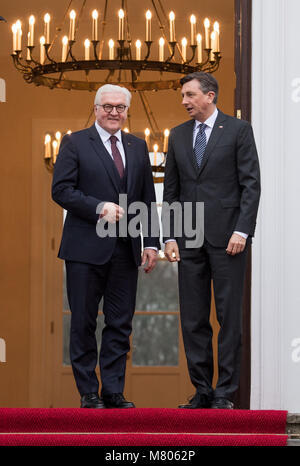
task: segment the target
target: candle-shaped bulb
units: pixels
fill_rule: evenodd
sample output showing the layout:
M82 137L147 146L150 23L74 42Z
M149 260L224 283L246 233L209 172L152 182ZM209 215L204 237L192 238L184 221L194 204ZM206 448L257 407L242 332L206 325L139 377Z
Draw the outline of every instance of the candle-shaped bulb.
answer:
M16 26L16 48L17 50L21 50L22 48L21 44L22 32L22 28L21 21L19 20L17 20L15 24Z
M214 30L216 34L216 39L215 50L216 52L220 52L220 27L219 22L216 21L214 24Z
M124 131L125 133L129 133L129 129L126 127L125 126Z
M98 12L95 8L95 10L93 10L92 14L92 18L96 20L97 18L98 20Z
M216 33L214 30L211 34L211 53L210 60L213 61L215 60L214 52L216 52Z
M92 40L97 41L98 39L98 12L97 10L93 10L92 15Z
M172 10L169 15L170 31L170 42L175 42L175 14Z
M28 46L33 46L34 44L34 30L35 18L32 14L29 18L29 25L28 42Z
M110 39L108 43L109 47L109 59L112 60L114 59L114 43L113 39Z
M136 42L136 60L141 60L141 48L142 44L140 40L138 39Z
M50 18L51 20L49 13L46 13L44 17L45 29L45 35L46 43L49 44L50 42Z
M45 49L44 45L46 42L45 36L41 36L40 39L40 63L43 64L44 64L45 58Z
M55 134L56 140L59 141L60 141L61 137L61 132L59 131L58 130Z
M197 43L197 63L202 63L202 36L201 34L197 34L197 39L196 37Z
M69 40L74 41L75 39L75 24L76 14L75 10L71 10L70 15L70 21L69 36Z
M151 41L151 22L152 14L150 10L147 10L146 15L146 41Z
M149 128L146 128L144 132L145 134L145 141L147 145L149 142L150 130Z
M67 132L68 135L72 134L72 132L73 131L69 130Z
M207 18L206 17L204 21L205 33L205 48L208 49L210 48L210 30L209 32L210 26L210 20Z
M158 145L156 144L155 143L153 147L154 155L154 166L158 165L157 164L157 159Z
M119 19L119 40L124 40L124 21L125 13L123 9L120 9L118 13Z
M88 39L86 39L84 43L85 51L85 60L89 60L90 58L90 40Z
M13 54L17 49L17 27L15 23L12 25L13 41Z
M68 38L67 36L64 36L62 40L62 62L65 62L67 57Z
M164 61L164 47L165 41L163 37L162 36L159 40L159 61Z
M168 143L168 139L170 132L168 129L165 129L164 132L164 139L163 152L167 153Z
M191 29L191 45L195 45L195 41L196 27L196 17L193 13L190 17Z
M45 142L44 140L45 148L44 157L47 158L51 158L51 136L48 134L46 134L45 137Z
M181 42L182 48L182 56L183 62L186 62L186 51L187 43L187 39L184 37Z

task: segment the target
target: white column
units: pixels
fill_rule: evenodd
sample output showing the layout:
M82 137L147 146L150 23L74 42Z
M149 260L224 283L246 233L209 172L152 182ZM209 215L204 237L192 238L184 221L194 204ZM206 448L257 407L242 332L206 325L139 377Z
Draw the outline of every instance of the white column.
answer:
M251 409L286 409L292 412L300 412L300 205L300 57L299 53L300 35L298 27L298 19L300 15L300 2L296 0L253 0L252 97L252 120L260 158L262 185L262 194L257 225L256 235L253 242L252 286L252 376Z

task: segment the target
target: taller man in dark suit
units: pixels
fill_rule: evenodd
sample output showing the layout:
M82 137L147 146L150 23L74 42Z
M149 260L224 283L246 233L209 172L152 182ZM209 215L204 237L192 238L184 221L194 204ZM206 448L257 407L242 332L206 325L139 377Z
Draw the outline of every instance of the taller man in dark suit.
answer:
M141 236L129 237L120 226L122 216L129 218L119 203L120 195L127 196L127 204L142 202L150 211L151 203L155 202L155 194L149 157L145 141L120 130L127 117L131 96L127 89L118 86L104 85L97 91L94 106L96 121L91 127L64 137L62 141L54 172L52 194L54 201L67 210L59 256L66 261L67 289L71 315L70 355L74 375L81 398L81 408L132 408L134 404L126 400L123 395L126 362L135 304L138 270L138 265L145 265L145 271L149 272L155 267L159 245L158 237L144 236L144 249L141 261ZM105 323L100 350L101 398L99 394L99 382L95 372L97 361L97 346L95 334L99 303L102 297ZM99 234L98 222L106 222L106 226L117 226L114 235ZM149 215L148 231L151 231L151 216Z
M182 103L192 119L176 127L171 131L165 172L164 201L170 204L177 201L183 204L190 201L194 207L198 201L204 203L204 242L200 247L187 247L186 238L172 235L175 225L171 225L169 237L165 237L165 254L169 261L178 261L180 308L183 336L190 378L196 389L196 394L183 408L233 408L233 398L239 384L239 377L242 330L242 302L247 250L254 232L260 195L260 175L258 158L252 129L249 123L224 114L216 106L218 94L218 84L214 77L207 73L197 72L182 78ZM211 303L211 279L213 284L217 316L220 327L218 342L218 366L219 376L215 391L212 387L213 368L212 331L209 320Z

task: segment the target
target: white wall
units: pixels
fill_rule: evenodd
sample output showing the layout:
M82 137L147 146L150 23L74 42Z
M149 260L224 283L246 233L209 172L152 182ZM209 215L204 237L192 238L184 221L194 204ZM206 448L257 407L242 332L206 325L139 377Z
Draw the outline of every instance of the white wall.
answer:
M262 181L262 194L256 234L253 244L252 324L252 388L251 409L285 409L291 412L300 412L300 32L299 28L300 8L300 0L253 0L253 43L252 56L253 66L252 89L252 120L260 158Z

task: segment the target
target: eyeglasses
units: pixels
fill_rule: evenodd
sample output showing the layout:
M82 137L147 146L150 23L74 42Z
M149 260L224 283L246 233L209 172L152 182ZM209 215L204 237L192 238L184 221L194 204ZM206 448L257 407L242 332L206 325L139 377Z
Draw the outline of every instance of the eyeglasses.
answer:
M115 108L117 112L118 113L122 113L126 110L127 106L123 105L120 104L115 106L110 104L106 104L102 105L101 104L97 104L98 106L103 107L103 108L106 113L110 113L114 110L112 109Z

